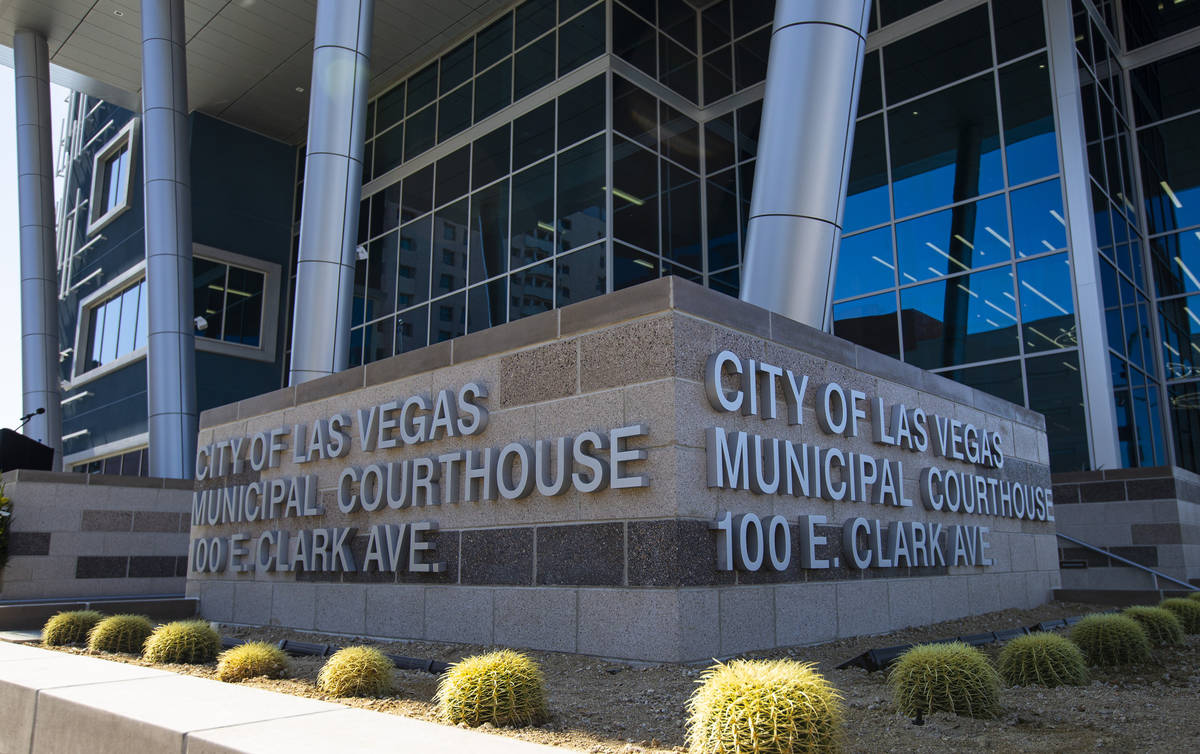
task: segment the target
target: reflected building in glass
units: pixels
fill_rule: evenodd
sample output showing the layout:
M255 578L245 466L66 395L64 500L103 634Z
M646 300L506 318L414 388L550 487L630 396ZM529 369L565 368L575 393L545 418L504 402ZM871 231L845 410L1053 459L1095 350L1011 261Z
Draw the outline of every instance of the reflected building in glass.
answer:
M1052 467L1057 471L1172 464L1200 472L1200 139L1200 0L1163 3L1103 0L876 0L871 6L832 299L832 331L846 339L1046 414ZM348 365L373 362L664 276L676 275L732 296L739 296L771 45L774 4L771 0L530 0L493 3L372 76L365 114ZM306 150L302 123L285 136L294 157L291 242L260 256L282 262L277 274L197 252L195 314L207 318L202 337L255 347L267 320L281 322L274 361L279 387L288 381L295 293ZM121 173L142 169L134 149L106 154L92 202L104 209L119 203ZM97 366L137 346L136 339L108 341L100 315L82 319L103 334L75 336ZM90 306L118 317L140 288L124 288ZM379 28L394 10L379 7L373 65L381 57Z

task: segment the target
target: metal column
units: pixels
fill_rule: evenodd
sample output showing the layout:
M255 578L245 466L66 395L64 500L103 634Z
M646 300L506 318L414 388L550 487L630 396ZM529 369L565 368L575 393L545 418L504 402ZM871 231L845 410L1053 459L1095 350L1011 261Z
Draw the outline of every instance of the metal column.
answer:
M744 262L741 299L818 328L827 329L847 185L871 0L779 0L776 5Z
M1092 469L1114 469L1122 466L1117 429L1117 420L1110 359L1108 351L1101 274L1101 266L1095 229L1082 103L1071 2L1067 0L1050 0L1045 4L1049 41L1050 65L1062 159L1062 169L1071 257L1071 271L1075 290L1079 351Z
M142 0L142 121L145 199L145 233L148 303L148 351L147 366L150 475L185 479L193 477L197 434L197 420L193 315L193 288L190 165L183 0Z
M30 414L44 408L44 413L35 415L24 428L26 435L55 449L54 470L62 469L61 408L58 383L58 314L49 65L47 41L43 34L29 30L17 30L13 42L14 54L21 291L22 370L23 411Z
M347 368L361 181L374 0L318 0L296 285L296 305L294 309L290 385L312 380Z

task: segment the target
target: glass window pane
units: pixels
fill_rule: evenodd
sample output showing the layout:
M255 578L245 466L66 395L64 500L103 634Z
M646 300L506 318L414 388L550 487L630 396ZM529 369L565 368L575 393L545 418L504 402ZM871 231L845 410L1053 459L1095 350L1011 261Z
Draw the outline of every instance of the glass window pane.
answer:
M505 125L476 140L473 145L472 164L472 187L476 188L490 183L504 176L509 172L510 134L510 125Z
M616 237L649 251L658 251L658 192L657 159L653 153L647 151L620 137L614 137L614 161L613 165L614 181L613 201L614 213L614 233ZM734 230L736 236L736 219Z
M757 143L762 111L762 101L760 100L740 108L737 112L737 137L739 160L751 159L755 157L757 152Z
M429 296L431 251L432 247L432 216L427 216L401 227L399 243L399 261L397 269L397 286L399 307L427 301Z
M368 259L359 261L358 266L361 270L365 264L361 288L355 292L364 302L364 310L361 321L370 322L380 317L394 313L397 309L396 293L399 258L399 232L393 232L368 244Z
M1013 279L1011 268L1004 267L901 290L902 326L904 333L905 361L927 369L994 359L1017 355L1018 349Z
M630 83L618 75L613 75L613 126L616 131L648 147L654 148L657 141L657 99L652 95Z
M229 269L229 277L223 339L227 342L237 343L257 347L260 343L261 325L265 277L262 273L237 267L232 265Z
M1084 470L1089 469L1088 446L1077 352L1070 352L1026 359L1025 363L1028 382L1029 408L1046 416L1051 470L1057 472Z
M1058 160L1049 81L1045 55L1039 55L1000 69L999 80L1005 129L1006 153L1010 184L1019 184L1058 172Z
M1015 249L1018 258L1066 248L1066 227L1063 215L1061 187L1058 179L1011 192L1011 198Z
M404 138L405 142L405 160L411 159L432 147L435 139L436 107L427 107L427 108L409 117L405 124Z
M560 31L559 48L559 76L564 75L603 53L605 44L605 13L603 5L598 5L563 26Z
M704 57L704 104L709 105L733 93L732 64L732 48L727 46L708 53Z
M197 329L194 335L220 339L223 325L226 266L220 263L193 256L194 303L194 317L204 317L208 326L202 330Z
M134 348L139 348L144 347L147 343L148 322L146 308L147 310L147 301L145 279L138 283L139 297L137 325Z
M434 242L433 265L434 296L464 287L466 283L468 234L467 230L468 200L464 199L439 210L434 215Z
M998 58L1001 62L1011 59L1045 46L1045 33L1041 0L1004 0L992 3Z
M379 176L400 164L403 157L404 133L404 124L401 123L378 137L373 143L373 175Z
M139 295L141 291L141 285L135 285L126 290L121 294L120 321L117 350L117 355L120 356L133 351L136 347L137 320L139 309Z
M711 50L730 42L732 38L731 9L731 0L720 0L722 1L703 9L701 29L703 50L706 54Z
M512 50L512 14L505 15L481 31L476 38L476 70L481 71L507 56Z
M692 50L696 50L696 11L682 0L659 0L659 14L658 23L659 27L677 41Z
M507 322L507 295L508 277L502 277L488 283L470 288L467 292L468 302L468 332L475 332Z
M890 201L883 122L883 116L879 115L858 122L855 130L847 196L843 224L845 232L850 232L886 222L890 219Z
M370 237L373 238L398 227L400 221L401 193L402 182L398 182L371 196L371 204Z
M884 71L888 101L893 104L908 99L921 93L968 76L991 66L992 61L988 12L985 4L890 44L883 49Z
M613 290L615 291L655 279L659 276L659 263L658 258L619 243L613 243Z
M121 297L117 296L109 300L104 304L105 314L103 322L102 349L101 347L100 363L106 363L115 359L118 355L118 340L121 317Z
M743 0L735 5L733 16L734 24L734 36L739 37L764 25L771 23L774 15L774 0L760 0L753 2L747 2Z
M1026 353L1077 346L1077 339L1068 255L1064 253L1018 264L1017 268L1023 332Z
M680 163L694 172L699 172L699 126L697 122L678 112L664 103L662 107L662 125L660 129L661 144L660 151L666 157Z
M1143 162L1150 165L1151 171L1143 170L1145 196L1152 234L1200 224L1200 141L1195 137L1200 128L1200 113L1180 118L1140 131L1139 137L1143 152Z
M900 353L896 319L896 298L894 293L889 292L881 295L859 299L834 305L833 309L834 327L834 334L870 349L895 358L899 358Z
M549 154L554 151L555 115L555 102L549 102L527 114L516 119L513 126L513 169L517 170Z
M442 141L459 132L471 124L473 94L471 82L443 97L439 102L438 131L438 142Z
M739 262L739 251L736 176L735 171L727 170L709 178L706 193L708 233L708 253L709 269L720 269Z
M973 388L986 392L1018 405L1024 405L1023 379L1020 360L1004 362L969 368L940 372L942 376L949 378Z
M880 64L880 51L873 51L865 55L858 112L859 116L877 111L883 107L882 98Z
M664 256L675 262L686 265L698 270L702 268L701 238L700 227L697 220L700 216L700 178L665 161L662 165L662 248Z
M513 176L510 245L511 265L513 269L551 255L554 247L554 160L546 160Z
M896 278L890 226L842 238L839 248L835 289L835 301L895 286Z
M512 59L506 59L502 63L479 75L475 83L475 108L474 121L478 122L509 105L511 101Z
M1132 400L1129 389L1118 389L1113 392L1116 406L1118 444L1122 459L1122 467L1128 467L1137 466L1137 460L1135 450L1135 436Z
M563 153L558 158L558 252L566 252L606 237L606 199L605 140L603 136L598 136ZM691 225L696 226L694 216Z
M1200 291L1200 279L1196 275L1200 273L1200 231L1187 231L1186 232L1159 237L1151 240L1150 246L1154 262L1155 280L1159 296L1168 296L1186 292L1191 293Z
M437 92L437 63L433 62L408 79L407 84L408 90L406 111L410 116L421 108L430 103L435 99Z
M428 345L428 304L400 313L397 321L395 351L398 354L422 348Z
M709 288L733 297L738 297L740 288L740 281L739 268L736 267L719 273L710 274L709 279Z
M444 55L440 60L440 93L445 94L471 77L474 64L474 40L472 37Z
M605 117L604 76L600 75L558 97L558 148L562 149L604 129Z
M736 90L741 90L765 80L770 45L771 29L767 27L734 43L735 77Z
M659 80L673 90L694 102L698 100L698 65L696 55L664 35L660 35L660 50L661 60Z
M463 335L466 331L466 306L467 294L465 290L453 295L431 302L430 343L442 342Z
M396 318L394 315L372 322L361 329L363 336L363 363L369 363L390 357L394 354L393 350L396 327Z
M553 81L555 77L555 34L550 34L518 52L515 57L515 89L514 99L519 99Z
M705 169L710 174L728 167L732 165L734 160L734 142L735 138L733 113L729 113L723 116L709 121L704 124Z
M1192 382L1168 387L1169 404L1176 451L1175 463L1193 472L1200 472L1200 383Z
M1148 467L1157 465L1154 443L1154 432L1151 421L1148 388L1140 387L1132 390L1133 403L1132 407L1137 429L1137 453L1139 466Z
M554 277L552 260L509 274L509 294L510 302L509 311L510 321L515 321L522 318L547 311L553 308Z
M1143 125L1200 108L1200 80L1193 73L1200 68L1200 50L1194 49L1132 70L1129 75L1138 125Z
M477 192L472 196L469 241L469 269L471 282L479 282L506 271L508 255L508 181L503 181Z
M613 52L617 55L651 76L656 76L656 36L652 27L618 4L612 6L613 30Z
M409 221L431 210L433 202L433 178L434 168L432 164L403 179L403 185L404 189L402 210L401 221Z
M555 0L528 0L516 9L516 46L520 47L547 31L556 23Z
M899 255L901 282L911 282L963 272L973 268L1002 262L1011 258L1005 201L1002 195L916 218L896 225L896 239Z
M889 121L896 216L902 217L1000 189L1003 185L997 124L995 90L992 76L986 75L959 84L891 111Z
M1127 42L1131 49L1173 35L1200 25L1200 4L1193 2L1155 2L1126 0L1123 4Z
M562 307L604 294L606 290L607 272L606 274L607 257L604 243L599 243L568 255L560 256L556 258L556 286L557 306Z
M885 26L935 4L938 0L878 0L882 17L882 25Z
M436 205L441 205L467 193L469 189L470 155L470 146L465 146L436 162Z

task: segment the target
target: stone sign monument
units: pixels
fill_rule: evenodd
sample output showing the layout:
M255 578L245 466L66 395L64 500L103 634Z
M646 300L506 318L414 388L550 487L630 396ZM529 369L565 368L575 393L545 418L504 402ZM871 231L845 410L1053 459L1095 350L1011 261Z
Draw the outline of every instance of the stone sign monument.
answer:
M375 636L520 646L638 660L688 661L869 633L1047 601L1058 570L1044 420L1032 412L676 278L666 278L202 414L189 550L188 590L211 620Z

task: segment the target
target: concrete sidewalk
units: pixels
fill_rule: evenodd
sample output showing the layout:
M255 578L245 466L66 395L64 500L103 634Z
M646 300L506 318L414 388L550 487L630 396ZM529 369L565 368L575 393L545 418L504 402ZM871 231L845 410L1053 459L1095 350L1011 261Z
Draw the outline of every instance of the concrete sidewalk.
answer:
M0 754L35 752L154 753L211 754L233 752L260 754L293 754L306 751L400 752L408 751L432 754L471 752L495 752L503 754L533 754L564 750L504 737L243 686L176 674L151 668L0 642Z

